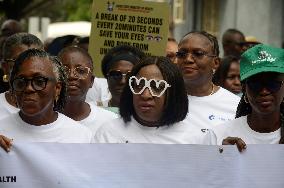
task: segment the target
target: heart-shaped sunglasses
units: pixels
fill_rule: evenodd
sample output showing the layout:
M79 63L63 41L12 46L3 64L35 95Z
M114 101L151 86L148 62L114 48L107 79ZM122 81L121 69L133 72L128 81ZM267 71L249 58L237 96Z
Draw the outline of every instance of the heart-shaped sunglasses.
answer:
M129 85L131 90L133 94L138 95L142 94L145 89L148 88L152 96L159 97L160 97L163 95L167 88L172 87L164 80L160 80L152 79L148 80L144 77L137 78L136 76L131 76L129 79Z

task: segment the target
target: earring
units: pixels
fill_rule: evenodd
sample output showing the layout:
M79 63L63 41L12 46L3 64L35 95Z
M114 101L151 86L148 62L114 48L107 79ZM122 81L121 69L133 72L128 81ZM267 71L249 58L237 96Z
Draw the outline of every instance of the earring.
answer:
M5 83L9 82L9 77L6 73L5 76L4 74L2 80L3 78L3 82L7 82Z
M57 94L54 101L54 106L56 106L58 101L59 97Z
M55 100L56 105L59 99L59 96L57 95L55 99Z
M244 95L244 99L245 103L249 103L248 100L247 95Z
M215 69L212 69L212 74L214 75L216 71Z

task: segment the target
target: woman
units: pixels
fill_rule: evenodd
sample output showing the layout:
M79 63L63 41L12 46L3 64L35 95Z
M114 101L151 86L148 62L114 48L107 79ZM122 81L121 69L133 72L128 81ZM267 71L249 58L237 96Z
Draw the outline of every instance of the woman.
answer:
M94 103L85 101L88 90L92 87L94 81L93 68L93 63L91 58L87 51L83 49L78 47L71 46L65 48L59 53L59 57L66 70L68 74L67 101L63 109L62 113L86 126L92 130L94 135L98 127L107 120L117 118L117 115L113 113L98 107Z
M225 121L234 119L234 115L240 98L228 91L216 85L212 82L212 78L215 71L218 67L220 62L219 55L219 48L217 38L203 31L195 31L187 34L182 38L178 46L177 59L177 63L183 75L190 105L189 104L188 116L189 123L201 128L211 128Z
M218 85L239 96L243 95L242 94L241 91L240 72L240 68L239 59L233 56L227 56L222 59L220 65L216 71L213 78L213 82L217 85Z
M273 144L284 143L284 107L283 102L284 92L284 88L283 84L284 80L284 50L261 44L249 49L242 55L240 63L240 73L243 86L243 95L239 104L236 115L236 119L221 126L214 129L216 132L219 144L221 144L224 138L223 144L237 144L238 148L241 150L245 149L246 144Z
M48 55L45 51L34 49L29 49L21 54L16 60L13 69L11 73L10 82L14 94L20 111L1 120L0 133L17 141L40 142L83 143L90 143L92 139L92 134L88 128L82 126L78 123L62 114L56 111L63 109L66 99L66 76L61 63L55 58ZM0 136L0 142L2 147L7 150L11 144L11 140L3 136Z
M103 106L108 107L107 109L112 111L118 113L118 108L120 101L120 97L124 87L126 84L126 77L130 72L135 64L142 58L144 57L144 53L142 52L138 49L134 47L126 45L120 45L122 46L117 46L111 49L104 57L102 61L102 72L104 76L107 80L108 88L111 94L111 98L110 100L103 104Z
M25 33L17 33L7 38L3 46L3 52L2 50L3 57L2 68L4 72L3 81L7 83L9 82L9 75L14 64L15 60L18 56L19 54L28 49L35 48L39 49L43 49L43 45L41 41L35 36L31 34ZM0 119L4 118L12 113L18 112L18 110L16 102L12 94L11 90L9 90L4 93L0 93Z
M182 76L175 64L171 63L171 59L164 57L147 57L139 63L135 65L128 80L128 84L125 87L121 97L120 108L120 112L121 118L108 122L98 129L95 138L96 142L107 143L148 143L171 144L211 144L215 142L215 136L211 131L198 129L192 126L183 122L187 114L188 102L183 80Z

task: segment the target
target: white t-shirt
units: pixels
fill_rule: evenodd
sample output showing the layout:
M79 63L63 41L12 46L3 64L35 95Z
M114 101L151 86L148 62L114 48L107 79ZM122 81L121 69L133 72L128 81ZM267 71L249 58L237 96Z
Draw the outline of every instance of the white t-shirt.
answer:
M223 124L219 125L214 128L213 129L217 137L217 144L221 146L223 139L224 139L230 136L233 137L238 137L242 139L243 139L246 144L278 144L280 140L281 135L280 130L280 128L277 130L273 132L267 133L260 133L255 131L250 128L247 122L247 116L243 116L234 120L226 122Z
M0 130L0 134L8 137L13 139L17 141L36 142L48 142L71 143L91 143L93 140L93 135L89 129L83 126L79 123L60 113L59 112L57 120L52 123L40 126L31 125L23 121L19 115L19 113L15 113L1 120Z
M211 95L202 97L192 96L188 95L189 104L188 113L187 117L185 121L189 121L189 123L199 128L203 128L210 129L214 126L225 122L226 121L235 119L235 116L238 104L240 100L240 97L220 87L220 89L215 93Z
M88 102L89 106L90 104L91 111L88 117L80 121L79 122L87 127L92 131L92 132L94 136L97 130L101 125L107 121L117 118L118 118L118 115L112 112L106 110L102 108L97 106L93 103L92 102Z
M101 126L97 131L95 138L95 142L102 143L143 143L166 144L198 144L211 145L216 144L216 137L212 130L203 129L205 130L198 129L182 122L177 123L173 125L168 126L156 127L151 127L143 126L137 122L133 117L131 121L125 124L122 118L118 118L108 122Z
M97 102L101 103L105 106L107 106L108 102L111 98L111 95L108 89L108 84L106 79L105 78L101 78L95 77L94 82L92 88L89 89L86 97L86 101L89 102L94 102L94 104L97 104Z
M5 97L5 93L1 93L0 96L0 119L1 119L19 111L19 109L13 106L8 103Z

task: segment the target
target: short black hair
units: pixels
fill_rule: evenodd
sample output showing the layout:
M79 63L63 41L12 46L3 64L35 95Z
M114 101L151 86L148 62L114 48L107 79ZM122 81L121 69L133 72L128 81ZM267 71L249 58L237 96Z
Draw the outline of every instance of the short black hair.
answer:
M91 65L92 69L93 72L93 62L91 57L89 53L84 49L80 47L76 46L68 46L64 48L58 53L58 57L61 59L64 54L74 52L78 52L88 59L88 63Z
M61 86L62 86L60 94L57 102L55 103L54 108L55 111L59 111L63 109L66 102L67 92L67 77L62 64L58 58L54 56L50 56L48 53L43 50L37 49L28 49L19 55L15 62L15 63L11 72L10 79L9 81L11 86L16 74L20 71L20 67L23 62L28 59L32 57L36 57L45 58L49 60L52 64L53 66L53 70L56 76L57 81L61 82ZM13 91L13 87L11 87L12 89L12 93Z
M238 58L234 56L230 55L221 59L221 62L214 75L213 76L213 83L222 87L224 87L224 84L228 74L228 72L232 63L235 62L237 62L238 64L239 58Z
M177 66L178 65L173 64L169 58L163 57L150 56L143 59L137 64L133 68L131 72L131 76L136 76L141 69L146 66L155 64L160 70L163 76L164 80L165 80L172 86L167 89L166 94L166 100L164 110L161 118L158 123L160 127L161 126L170 125L178 122L184 120L187 114L188 110L188 99L184 83L183 77ZM135 117L136 115L133 105L133 95L128 84L126 84L121 96L120 104L119 108L120 110L120 114L123 119L125 123L131 121L131 116Z
M83 37L78 39L78 41L77 45L80 44L90 43L89 42L89 37L87 36L88 37Z
M17 46L24 45L29 47L33 45L37 46L37 48L42 49L43 49L43 44L39 38L38 38L34 35L27 33L17 33L12 35L6 39L3 45L2 52L3 58L10 58L12 54L12 49Z
M229 29L227 29L224 33L222 37L222 44L224 45L228 44L232 42L231 40L231 36L235 34L238 34L242 36L244 40L245 38L244 34L240 31L236 29L232 28Z
M130 57L128 58L133 60L130 61L134 65L140 61L141 59L145 57L145 53L140 50L139 49L132 46L126 45L120 45L110 49L107 54L103 57L101 65L102 72L105 78L107 78L107 75L109 71L113 65L117 60L123 60L123 55L125 58ZM122 56L120 58L116 60L116 56L117 58L118 56ZM126 58L125 60L127 60Z
M179 43L179 46L184 39L185 38L189 35L192 34L197 34L201 35L205 37L211 42L213 50L214 55L219 56L219 47L217 38L209 33L205 31L191 31L189 32L183 36Z

